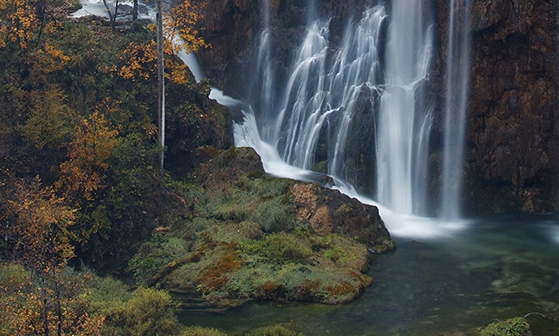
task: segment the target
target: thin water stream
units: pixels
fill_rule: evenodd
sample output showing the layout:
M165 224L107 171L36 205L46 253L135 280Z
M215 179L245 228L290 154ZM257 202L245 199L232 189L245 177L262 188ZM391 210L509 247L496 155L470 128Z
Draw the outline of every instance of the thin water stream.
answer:
M369 273L375 281L357 300L348 304L331 306L318 304L263 302L251 302L222 314L184 311L180 320L186 324L195 324L219 328L231 334L241 334L253 328L279 323L306 335L478 335L481 328L497 320L527 315L535 335L559 335L559 219L556 215L536 216L502 216L472 220L466 230L452 236L436 239L415 239L394 237L399 247L393 253L374 256Z

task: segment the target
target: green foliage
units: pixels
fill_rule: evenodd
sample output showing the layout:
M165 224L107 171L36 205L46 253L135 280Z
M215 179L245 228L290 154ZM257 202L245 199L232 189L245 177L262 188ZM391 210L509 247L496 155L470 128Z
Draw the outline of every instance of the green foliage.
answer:
M495 322L489 325L481 331L481 336L527 336L531 335L530 326L523 317L517 317L501 321Z
M312 251L301 244L294 235L282 232L269 234L260 240L254 240L245 242L240 245L240 248L243 252L260 256L274 262L284 263L289 262L304 262L312 252Z
M191 327L186 327L180 335L183 336L226 336L227 334L216 329L212 328L206 328L198 326L189 326Z
M252 331L251 331L245 335L248 336L302 336L303 334L301 333L297 334L297 333L286 328L280 325L274 325L272 326L268 326L259 328Z
M124 283L109 276L101 278L90 275L91 280L88 286L88 290L85 296L90 303L89 311L92 315L105 317L106 324L111 325L116 324L121 319L120 317L126 309L126 303L131 299L132 295L128 290L128 288Z
M158 234L154 234L149 241L144 243L140 248L138 252L129 262L129 268L133 273L137 281L144 283L155 275L160 269L173 261L183 259L188 253L190 244L179 238L169 237Z
M53 149L59 149L63 144L69 140L72 129L72 111L66 103L66 98L63 92L57 87L48 87L30 93L31 103L28 119L19 128L20 133L33 144L36 148L41 149L47 146Z
M137 336L144 335L176 335L180 334L180 327L174 314L170 295L166 291L140 287L132 293L132 298L127 302L126 309L122 314L123 335Z

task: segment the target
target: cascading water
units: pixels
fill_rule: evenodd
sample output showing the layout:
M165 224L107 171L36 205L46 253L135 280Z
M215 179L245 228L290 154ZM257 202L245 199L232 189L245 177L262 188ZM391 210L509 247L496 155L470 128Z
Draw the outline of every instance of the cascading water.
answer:
M422 83L427 79L432 50L432 39L431 18L424 18L421 1L394 0L391 6L391 22L388 34L388 43L386 49L386 93L382 96L377 139L377 199L381 204L398 213L407 214L425 215L426 184L427 163L430 127L432 123L432 110L421 103Z
M262 30L260 34L256 48L257 52L256 57L256 68L258 71L253 75L251 90L249 98L254 109L261 112L260 117L266 120L276 118L271 114L274 110L275 101L274 88L274 73L272 69L271 52L272 37L270 23L270 15L269 0L264 0L262 8ZM260 122L264 125L269 125L269 122ZM262 130L263 136L268 131Z
M334 46L330 38L330 20L316 19L308 24L306 33L294 55L284 85L280 85L277 75L270 65L272 43L269 16L265 16L256 56L258 66L253 93L249 102L239 105L246 117L245 122L234 126L236 146L253 146L263 158L264 165L279 175L293 178L293 171L285 167L297 167L304 170L316 169L317 144L321 144L323 157L325 151L327 157L324 171L339 181L347 180L346 172L349 148L354 144L350 140L358 113L373 115L374 125L368 132L374 136L371 152L366 154L373 158L376 174L375 182L376 194L368 196L375 198L377 204L392 211L389 215L381 212L383 219L394 214L410 216L427 216L427 172L431 130L434 119L434 107L426 104L427 85L433 49L433 28L431 12L422 2L403 0L392 0L389 15L382 5L365 10L360 20L349 22L340 43ZM353 188L347 185L348 193L357 196ZM252 111L253 107L258 110L256 118ZM271 168L280 163L281 169Z
M447 55L446 84L445 127L442 195L441 210L441 218L445 220L454 220L460 217L460 198L462 186L462 174L465 130L467 110L470 40L468 35L469 23L469 0L465 0L461 3L455 0L451 0L450 5Z
M286 162L304 169L312 169L314 151L322 129L327 123L335 132L333 145L329 152L328 174L341 177L342 155L346 142L350 122L354 112L353 108L363 86L375 91L379 90L377 77L380 70L378 51L377 47L382 23L386 16L383 6L365 11L361 21L347 31L328 71L326 64L328 47L329 22L317 20L311 25L303 42L296 55L294 65L286 87L286 91L275 127L274 138L269 139L271 143L275 143ZM335 125L331 125L334 115L339 122Z

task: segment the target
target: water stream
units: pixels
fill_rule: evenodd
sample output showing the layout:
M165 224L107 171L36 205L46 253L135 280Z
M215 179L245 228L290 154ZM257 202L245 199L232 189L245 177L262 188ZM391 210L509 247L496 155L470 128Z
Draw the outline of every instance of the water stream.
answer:
M462 181L464 146L468 100L468 82L470 59L470 40L466 27L469 27L469 0L464 0L464 6L458 7L458 0L450 0L448 39L448 52L446 66L446 85L445 124L442 199L441 208L441 218L448 220L460 219L460 197L462 189Z

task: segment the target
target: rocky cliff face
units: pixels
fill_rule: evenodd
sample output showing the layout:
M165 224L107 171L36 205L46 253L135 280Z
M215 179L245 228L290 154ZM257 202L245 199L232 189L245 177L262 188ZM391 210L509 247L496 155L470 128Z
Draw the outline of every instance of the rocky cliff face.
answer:
M474 0L471 18L471 29L473 37L471 100L469 110L469 164L480 173L481 182L485 186L480 191L494 201L491 210L521 210L531 212L538 212L552 209L551 199L559 177L558 68L558 40L557 9L554 1L542 0L515 0L511 1L499 0L490 1ZM503 197L494 197L500 193Z
M465 198L466 213L483 213L505 211L543 212L555 209L559 172L559 96L559 44L557 5L551 0L471 0L470 26L459 24L460 29L468 29L472 35L471 78L467 138ZM240 98L250 95L251 88L247 86L252 74L250 62L256 38L260 31L262 0L226 0L213 2L204 23L206 40L213 44L213 48L200 53L200 58L204 69L214 85L224 88L226 92ZM270 0L271 23L274 28L272 32L275 41L281 41L273 51L274 59L273 67L280 73L288 71L288 60L304 32L308 10L306 1L284 1ZM430 77L430 89L433 93L435 110L440 126L444 101L444 65L448 24L449 0L435 0L430 4L436 11L437 48ZM316 6L321 14L332 18L330 39L335 44L347 19L354 13L359 13L368 1L360 0L344 2L325 0ZM438 184L436 175L440 168L440 155L432 156L432 188L435 193ZM356 164L355 172L367 171L369 176L374 173L374 161L362 165ZM439 127L434 126L433 152L440 150ZM457 10L463 10L465 1L456 1ZM363 157L363 150L356 147L356 158ZM365 191L372 190L375 186L367 185ZM353 136L362 139L361 132Z

